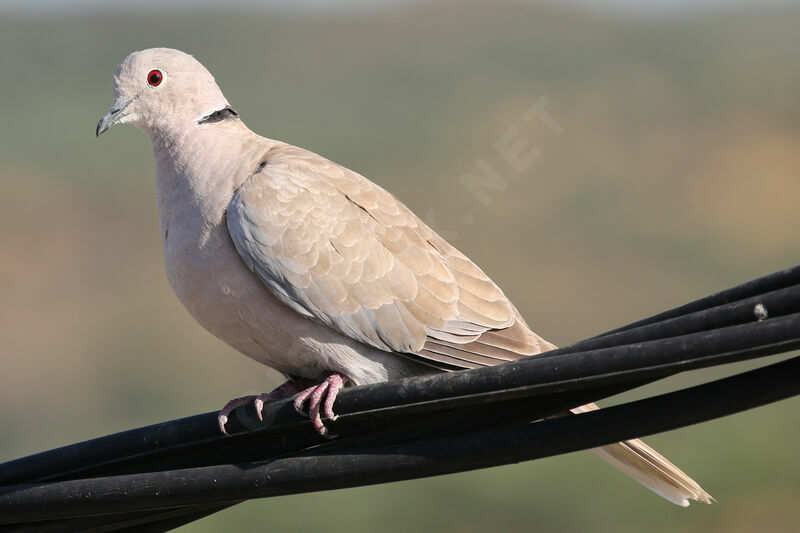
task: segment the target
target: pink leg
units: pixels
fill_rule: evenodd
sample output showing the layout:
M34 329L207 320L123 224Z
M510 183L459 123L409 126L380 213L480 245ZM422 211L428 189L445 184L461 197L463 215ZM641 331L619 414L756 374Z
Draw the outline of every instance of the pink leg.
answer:
M309 417L318 433L323 436L328 436L328 431L322 422L320 414L320 408L326 418L333 420L337 418L333 411L333 405L340 389L344 386L347 378L335 372L318 385L307 388L298 395L294 402L294 406L298 413L303 414L303 405L306 400L309 400ZM325 399L323 403L323 396Z
M270 392L257 395L250 395L230 400L220 411L218 415L218 422L221 432L227 435L225 425L228 420L228 415L235 409L253 402L258 416L259 420L263 420L262 415L263 406L265 400L276 400L286 398L295 394L306 386L309 381L301 378L294 378L288 380L283 384Z

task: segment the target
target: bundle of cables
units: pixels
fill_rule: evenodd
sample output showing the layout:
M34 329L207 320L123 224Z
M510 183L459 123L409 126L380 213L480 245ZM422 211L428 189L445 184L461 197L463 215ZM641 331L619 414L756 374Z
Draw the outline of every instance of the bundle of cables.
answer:
M324 440L294 410L289 399L266 405L262 422L251 407L238 409L227 424L232 437L221 435L213 412L123 432L0 464L0 530L29 531L165 531L249 499L383 483L508 464L590 448L694 424L800 394L800 356L715 381L574 416L555 416L574 407L596 401L684 371L787 352L800 347L800 270L798 266L738 286L610 332L545 354L494 367L426 376L343 390L336 401L338 420L325 422L338 437Z

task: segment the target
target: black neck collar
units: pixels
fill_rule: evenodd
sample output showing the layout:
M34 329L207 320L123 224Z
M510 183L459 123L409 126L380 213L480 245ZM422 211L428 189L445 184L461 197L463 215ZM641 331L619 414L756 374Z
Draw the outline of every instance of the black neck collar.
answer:
M204 117L198 121L198 124L206 124L220 122L225 120L238 119L238 114L231 106L227 106L224 108L216 111Z

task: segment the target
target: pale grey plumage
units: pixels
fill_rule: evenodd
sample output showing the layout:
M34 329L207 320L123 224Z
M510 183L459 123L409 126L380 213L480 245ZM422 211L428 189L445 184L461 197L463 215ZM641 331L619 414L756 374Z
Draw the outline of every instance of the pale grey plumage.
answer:
M435 361L459 367L479 364L488 356L476 347L480 338L489 331L504 330L517 333L519 344L528 353L537 353L551 346L523 327L512 328L520 320L512 305L499 289L476 265L447 243L390 194L358 174L303 149L280 144L271 148L253 168L260 169L238 187L227 210L227 225L239 254L276 297L300 314L317 319L349 337L381 350L412 354L431 363ZM501 344L488 358L508 361L525 354L502 349L505 345Z
M284 373L318 379L336 371L356 385L430 372L491 365L550 350L554 346L532 332L509 300L482 270L428 227L392 195L360 175L311 152L253 134L232 111L220 112L230 107L208 71L192 57L175 50L153 49L131 54L116 70L114 81L116 104L98 126L98 134L117 122L132 122L150 135L156 160L158 198L167 276L181 302L205 328L241 352ZM691 499L709 502L711 498L687 476L639 440L604 448L603 457L671 501L684 505ZM146 81L153 68L164 76L156 87Z

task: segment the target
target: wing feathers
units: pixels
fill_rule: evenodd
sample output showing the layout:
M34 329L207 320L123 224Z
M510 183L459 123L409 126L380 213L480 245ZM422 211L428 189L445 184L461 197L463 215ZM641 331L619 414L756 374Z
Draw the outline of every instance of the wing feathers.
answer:
M314 154L283 144L259 159L268 161L262 171L253 175L235 191L227 213L228 228L239 254L275 295L296 310L313 317L355 339L383 350L402 352L461 369L516 359L524 354L539 352L546 345L527 328L501 290L473 263L434 232L393 196L359 175Z
M485 365L472 361L467 357L456 357L439 352L441 351L424 348L415 354L422 358L433 361L443 363L450 366L452 370L467 369L480 368L487 365Z
M445 354L455 358L475 363L481 366L491 366L516 359L508 356L507 352L495 349L494 353L487 351L481 352L468 349L476 343L470 343L466 345L461 345L445 341L433 340L429 340L425 345L425 350L434 351L441 354Z

